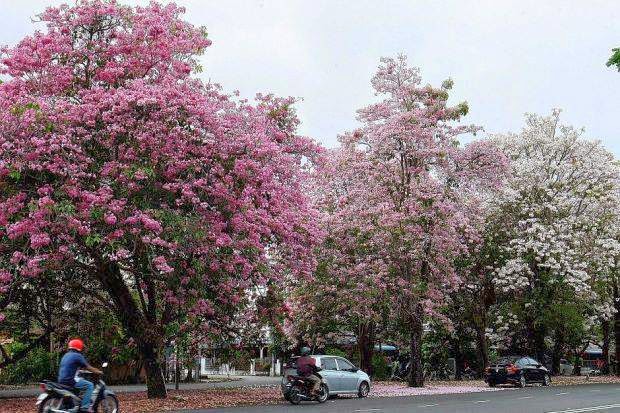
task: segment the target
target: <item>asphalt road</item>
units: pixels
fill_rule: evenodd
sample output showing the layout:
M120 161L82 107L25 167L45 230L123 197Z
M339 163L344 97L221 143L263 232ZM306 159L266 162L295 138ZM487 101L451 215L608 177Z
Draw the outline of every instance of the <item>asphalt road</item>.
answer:
M508 389L503 391L461 394L387 398L348 399L334 399L320 405L315 402L306 402L299 406L285 405L219 409L197 410L192 413L282 413L295 412L312 413L316 412L373 413L411 412L430 413L580 413L592 412L620 413L620 384L593 384L591 385L540 387L527 387L523 389Z

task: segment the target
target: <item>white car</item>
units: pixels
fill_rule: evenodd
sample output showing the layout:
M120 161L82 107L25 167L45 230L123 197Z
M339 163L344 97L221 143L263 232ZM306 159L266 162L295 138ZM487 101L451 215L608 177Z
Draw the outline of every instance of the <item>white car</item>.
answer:
M315 359L317 367L322 370L318 373L327 385L329 396L338 395L356 395L359 397L367 397L371 389L371 382L370 378L367 374L356 367L349 361L344 358L338 356L324 355L312 355L311 357ZM281 386L283 394L290 377L297 375L296 363L297 357L293 357L284 367L284 376L282 380Z

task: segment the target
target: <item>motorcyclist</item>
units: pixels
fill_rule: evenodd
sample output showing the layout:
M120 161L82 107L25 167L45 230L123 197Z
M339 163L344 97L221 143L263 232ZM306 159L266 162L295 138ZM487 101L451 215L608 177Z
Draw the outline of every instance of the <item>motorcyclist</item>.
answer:
M87 412L92 413L91 400L94 387L93 383L80 377L76 377L78 370L83 369L99 375L103 374L102 371L91 366L82 354L84 347L83 340L76 338L69 341L68 346L68 350L62 358L60 362L58 377L58 383L76 388L80 390L82 394L80 412Z
M297 370L299 375L305 379L312 383L312 394L314 395L318 394L320 387L321 380L315 373L317 369L316 363L315 359L309 356L311 351L308 347L302 347L300 351L301 357L297 361Z

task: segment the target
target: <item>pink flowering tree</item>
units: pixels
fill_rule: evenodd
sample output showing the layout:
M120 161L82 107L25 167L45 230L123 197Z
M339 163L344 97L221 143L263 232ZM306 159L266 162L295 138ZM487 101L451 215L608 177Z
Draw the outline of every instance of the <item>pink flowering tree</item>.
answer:
M355 339L359 355L360 368L372 376L373 370L372 359L375 342L388 321L390 310L389 292L386 286L385 263L381 260L382 249L373 242L374 228L363 223L366 209L363 203L357 202L357 191L364 191L364 181L357 181L361 176L356 173L348 152L338 148L326 152L311 182L311 194L316 206L321 212L320 226L326 235L317 253L319 264L314 278L296 285L290 296L293 323L292 338L316 345L329 344L334 341Z
M166 396L159 359L171 325L198 326L216 334L226 332L239 309L264 285L277 285L283 277L304 277L313 272L314 214L301 188L308 159L319 149L311 140L297 136L293 101L259 95L257 104L235 101L211 84L204 84L190 76L198 67L195 57L211 44L204 30L182 20L183 9L173 4L130 8L107 0L84 0L73 6L50 7L39 17L45 28L23 39L16 46L1 48L0 73L5 81L0 86L0 285L3 306L10 306L12 292L45 277L51 290L71 289L94 297L114 314L134 341L146 365L149 397Z
M455 260L468 252L468 246L479 242L479 236L471 221L479 207L477 194L485 188L498 186L506 168L506 158L488 142L476 141L464 147L459 146L459 135L478 132L478 127L453 124L468 112L466 103L452 107L447 104L451 81L445 81L441 88L422 86L418 69L409 67L404 56L393 59L385 57L372 81L373 89L383 99L358 111L358 120L363 124L360 128L341 137L342 155L348 161L341 163L356 180L348 182L353 185L340 199L339 224L365 234L364 243L373 247L371 271L378 279L378 287L389 291L394 317L400 321L403 332L410 344L411 372L408 382L412 386L422 386L422 337L426 316L441 317L440 311L446 294L461 283L455 268ZM350 277L355 277L361 272L354 266L350 266Z

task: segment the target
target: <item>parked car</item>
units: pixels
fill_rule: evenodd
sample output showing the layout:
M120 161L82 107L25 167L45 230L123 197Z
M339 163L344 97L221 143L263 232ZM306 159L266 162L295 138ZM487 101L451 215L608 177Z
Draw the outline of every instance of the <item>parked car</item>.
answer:
M349 361L342 357L327 355L312 355L311 357L315 359L317 367L321 368L320 374L327 385L329 396L349 394L356 395L359 397L367 397L371 389L371 381L369 376L355 366ZM283 395L286 394L286 387L289 381L293 379L297 374L297 370L296 361L298 357L294 357L284 365L284 375L281 384Z
M549 370L539 362L527 356L509 356L507 357L502 357L485 370L484 378L490 387L494 387L500 384L512 384L520 387L524 387L528 384L533 383L541 383L545 386L549 385L551 381Z

